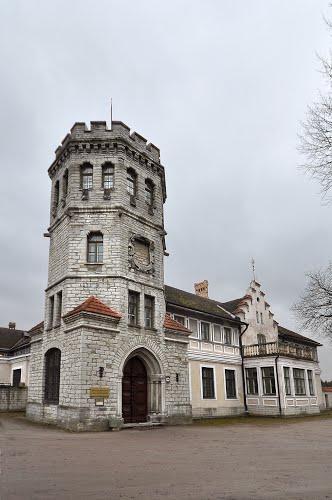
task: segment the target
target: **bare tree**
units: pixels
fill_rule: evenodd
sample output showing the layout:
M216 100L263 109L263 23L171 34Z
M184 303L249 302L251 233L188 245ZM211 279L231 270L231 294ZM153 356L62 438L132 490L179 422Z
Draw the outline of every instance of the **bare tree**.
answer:
M325 95L321 93L319 99L312 105L308 107L306 120L302 125L303 131L300 137L301 142L299 148L300 152L304 155L305 161L302 167L304 170L320 183L323 197L329 193L332 187L332 59L330 55L330 60L320 58L322 64L324 77L327 83L327 91Z
M308 329L321 335L332 339L332 262L326 269L308 273L307 276L307 284L303 294L298 303L292 307L300 320L304 329Z

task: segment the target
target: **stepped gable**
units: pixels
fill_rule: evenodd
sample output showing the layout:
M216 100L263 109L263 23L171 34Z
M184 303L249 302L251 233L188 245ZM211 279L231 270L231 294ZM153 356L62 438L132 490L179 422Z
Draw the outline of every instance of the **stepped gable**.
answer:
M165 316L164 324L164 328L170 330L175 330L185 334L189 335L191 334L191 330L190 330L184 326L179 322L173 319L170 315L166 313Z
M246 295L240 298L225 302L221 304L223 308L235 315L241 312L244 312L242 307L246 305L248 301L252 301L252 299L250 295Z
M67 318L80 313L83 312L101 315L111 317L118 320L123 316L120 313L112 309L99 300L96 296L91 296L81 304L62 317Z
M278 337L282 339L287 341L298 342L306 344L313 346L321 346L323 345L307 337L301 335L286 328L279 325L278 326Z
M217 317L234 321L234 317L231 312L225 310L223 303L188 292L166 285L165 286L165 291L166 303L170 305L178 306L183 308L205 313Z

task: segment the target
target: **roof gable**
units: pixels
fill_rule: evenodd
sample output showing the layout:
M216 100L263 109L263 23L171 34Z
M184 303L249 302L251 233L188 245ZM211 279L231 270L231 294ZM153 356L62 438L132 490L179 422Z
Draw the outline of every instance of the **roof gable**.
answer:
M113 318L119 320L122 316L120 313L109 307L102 302L95 296L92 296L76 307L65 315L62 317L67 318L77 314L85 312L85 313L89 313L101 315Z

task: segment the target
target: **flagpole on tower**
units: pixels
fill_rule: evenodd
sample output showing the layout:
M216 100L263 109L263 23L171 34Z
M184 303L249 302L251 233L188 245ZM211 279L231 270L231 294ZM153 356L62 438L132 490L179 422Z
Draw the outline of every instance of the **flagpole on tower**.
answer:
M253 281L256 281L255 270L255 261L253 257L251 260L252 269L253 277Z
M111 100L110 108L111 120L111 131L112 129L112 117L113 113L112 108L112 97Z

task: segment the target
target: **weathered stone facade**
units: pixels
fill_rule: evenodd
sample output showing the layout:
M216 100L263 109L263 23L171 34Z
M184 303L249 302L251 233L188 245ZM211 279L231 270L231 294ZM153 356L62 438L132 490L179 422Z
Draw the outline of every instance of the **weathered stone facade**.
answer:
M111 130L107 129L105 122L92 122L90 131L83 123L76 123L57 150L56 159L49 169L52 186L48 285L46 290L44 332L34 336L31 345L30 381L27 414L31 419L52 422L72 430L103 429L122 426L122 385L123 371L126 361L135 355L141 359L147 370L147 383L148 419L152 421L188 421L191 417L188 374L187 335L177 330L165 329L164 265L165 235L163 220L163 206L166 196L164 169L159 160L159 150L137 134L130 134L129 128L120 122L114 122ZM58 404L45 404L45 354L52 348L60 349L61 353L60 388ZM73 315L67 314L91 296L95 296L107 306L121 314L121 319L84 311ZM103 256L100 262L88 262L87 242L90 233L99 233L103 239ZM128 291L138 293L137 325L131 326L128 321ZM142 257L133 255L135 238L149 249L149 262L145 265L141 264ZM148 328L145 324L145 296L153 299L153 319ZM82 167L88 164L92 170L92 183L87 190L82 183ZM103 172L106 162L113 170L111 188L105 189ZM91 396L90 388L108 388L110 395L102 400ZM128 172L134 176L134 194L128 191ZM146 180L154 187L150 200L146 198Z

